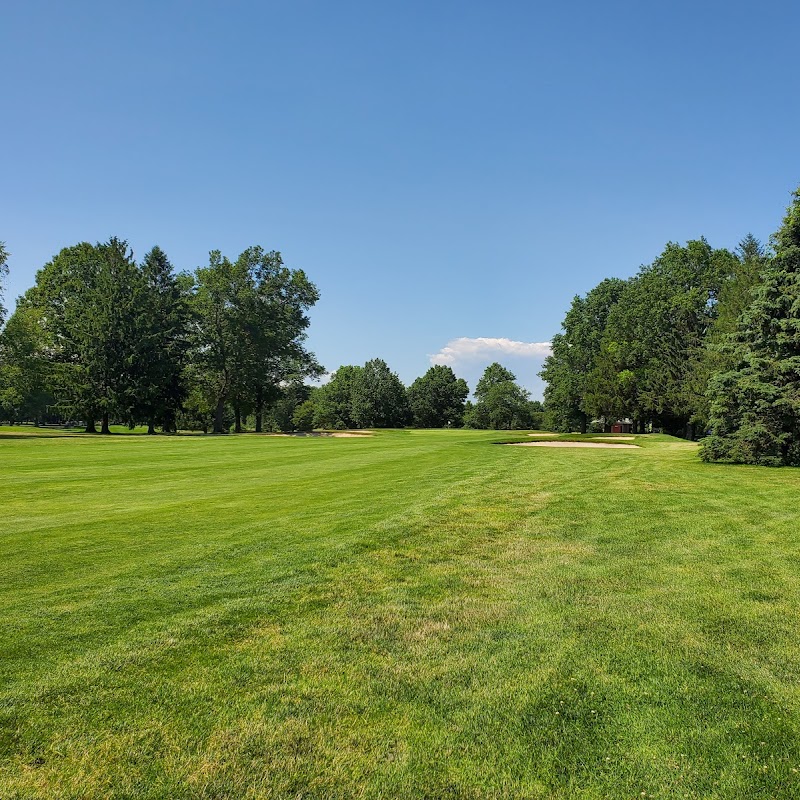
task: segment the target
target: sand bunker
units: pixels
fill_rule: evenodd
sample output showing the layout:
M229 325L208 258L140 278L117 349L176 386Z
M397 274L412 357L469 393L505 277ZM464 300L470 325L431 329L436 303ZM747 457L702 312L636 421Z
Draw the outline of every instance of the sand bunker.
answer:
M636 437L634 436L610 434L596 434L594 438L603 439L612 439L615 441L634 441ZM559 434L549 432L535 432L533 433L528 433L527 436L535 438L551 438Z
M599 442L550 441L535 441L533 442L525 442L509 443L509 446L540 447L575 448L588 448L639 449L636 445Z

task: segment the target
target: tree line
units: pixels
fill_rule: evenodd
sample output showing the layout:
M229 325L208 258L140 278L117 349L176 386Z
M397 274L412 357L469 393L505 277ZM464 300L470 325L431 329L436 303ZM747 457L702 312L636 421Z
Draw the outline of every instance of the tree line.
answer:
M734 251L714 248L703 238L680 245L670 242L656 259L628 280L606 278L584 296L575 296L544 365L546 424L555 430L586 430L592 423L606 429L614 419L631 418L635 431L657 429L690 439L702 438L701 457L706 460L771 465L800 465L800 190L796 191L780 230L766 247L749 233Z
M749 233L734 251L712 247L705 239L668 244L659 256L630 279L607 278L571 304L540 374L546 382L544 407L530 398L511 372L495 362L486 369L470 402L468 385L447 366L434 366L407 388L382 359L340 367L322 387L305 383L325 372L305 343L310 311L320 295L303 271L286 268L279 252L252 246L232 260L212 250L208 264L191 272L176 273L163 250L154 246L138 264L125 241L117 238L93 245L84 242L64 249L37 273L35 285L23 295L8 320L2 291L10 254L0 242L0 418L17 421L52 422L82 421L87 431L109 432L111 421L170 432L182 429L241 431L250 423L257 430L414 426L583 431L629 417L636 431L658 430L702 441L700 453L705 460L771 465L800 465L800 194L796 190L781 227L765 246Z
M538 401L531 401L527 391L518 385L516 376L498 363L489 364L476 386L474 401L468 400L469 390L467 383L456 376L450 366L435 365L406 388L383 360L374 359L361 366L342 366L332 376L328 383L314 390L309 402L308 411L314 427L333 429L412 426L425 428L464 427L480 429L525 429L541 426L543 418L543 404Z
M138 264L125 240L113 237L100 244L81 243L62 250L36 274L35 285L22 296L8 321L0 298L0 418L15 422L54 423L81 422L88 432L110 433L110 424L146 425L150 433L183 429L238 433L250 426L257 432L370 427L460 427L518 429L541 425L543 410L499 363L490 365L477 385L474 401L468 401L469 387L449 366L434 366L407 388L382 359L373 359L362 366L342 365L323 386L308 385L307 380L321 377L325 370L305 344L310 310L319 299L319 292L303 271L286 267L279 252L251 246L232 261L217 251L210 252L208 264L190 272L176 273L165 252L154 246ZM9 255L0 243L0 293Z
M22 296L0 334L0 405L3 417L17 421L83 421L87 432L94 432L98 421L106 434L112 421L171 432L180 427L226 430L232 419L238 429L243 415L253 414L260 429L265 411L284 386L321 373L321 367L305 345L309 309L318 300L318 291L301 270L288 270L278 252L251 246L233 261L213 250L208 264L190 273L176 273L162 249L154 246L138 264L126 242L114 237L101 244L82 243L63 249L37 273L35 285Z

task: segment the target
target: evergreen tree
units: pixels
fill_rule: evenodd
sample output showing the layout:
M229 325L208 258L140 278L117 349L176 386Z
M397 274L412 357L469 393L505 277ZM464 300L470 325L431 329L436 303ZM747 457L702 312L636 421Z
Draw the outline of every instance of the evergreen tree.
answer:
M131 422L144 421L148 426L148 433L154 433L156 423L166 431L175 431L177 415L187 391L183 373L187 358L189 313L187 294L164 252L156 245L146 255L140 267L144 283L143 302L139 312L141 328L137 349L134 381L130 389Z
M774 256L764 270L762 281L755 291L753 301L741 315L736 332L729 337L725 356L732 367L713 376L710 388L711 434L702 442L701 457L708 461L722 461L773 466L800 465L800 190L796 190L780 231L773 238Z
M7 312L3 302L5 294L5 280L8 274L8 267L7 263L9 255L4 242L0 242L0 329L3 326Z

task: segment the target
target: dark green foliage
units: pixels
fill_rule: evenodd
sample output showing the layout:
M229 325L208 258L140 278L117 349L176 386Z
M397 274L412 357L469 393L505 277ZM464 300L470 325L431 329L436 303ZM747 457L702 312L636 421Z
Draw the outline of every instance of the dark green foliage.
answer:
M323 369L304 345L309 320L306 311L318 301L319 293L301 270L290 270L284 266L280 253L251 246L232 263L218 251L211 252L208 266L197 269L193 305L196 323L194 331L194 359L201 384L210 395L215 409L214 432L222 432L222 420L227 402L233 405L237 432L241 429L241 417L249 411L256 413L256 429L261 430L261 418L265 405L277 397L280 384L286 380L319 375Z
M314 403L310 400L305 400L294 409L292 420L294 429L298 431L308 432L313 430L314 415L315 409Z
M536 430L540 429L544 429L546 422L546 412L543 403L537 400L529 401L528 405L529 427Z
M690 422L702 410L707 377L703 371L707 335L716 316L717 300L726 278L735 271L735 257L728 250L714 250L703 238L681 246L670 242L662 254L630 281L609 315L603 339L603 363L595 372L587 405L594 416L628 416L636 420L650 420L678 435L691 435Z
M277 389L278 394L271 404L267 412L265 421L267 430L278 432L290 432L298 429L295 422L295 413L298 408L307 402L312 391L310 387L298 382L292 382Z
M355 374L352 389L352 417L356 427L369 428L393 428L402 427L409 423L410 415L406 390L396 373L392 372L383 359L374 359L367 362L361 370Z
M49 390L51 375L51 366L48 356L47 346L39 309L23 306L16 310L0 334L0 417L11 421L31 420L37 423L46 415L48 407L54 402Z
M529 394L516 383L516 376L496 362L487 367L477 385L475 392L476 403L467 405L464 417L464 427L482 429L525 429L531 427Z
M715 375L710 385L711 434L702 442L701 457L708 461L724 461L771 466L800 465L800 191L796 191L782 228L774 237L775 256L763 272L763 280L755 291L752 303L741 315L736 332L729 336L724 352L730 368Z
M714 325L715 333L724 335L735 332L741 315L754 300L754 292L763 279L763 274L770 261L770 257L765 248L751 233L741 240L735 252L737 259L732 265L734 269L722 286L717 307L717 318Z
M408 389L408 401L415 426L425 428L460 427L463 423L465 403L469 390L465 381L456 377L452 369L448 366L437 365L432 367L421 377L416 379Z
M83 420L92 432L99 417L107 433L111 419L131 426L145 422L152 434L158 424L164 431L174 431L181 425L206 431L211 424L218 433L229 429L232 421L240 431L243 416L255 412L257 429L261 429L263 409L281 397L281 388L319 374L322 368L304 345L309 320L305 312L318 300L318 292L302 271L285 268L279 253L250 247L233 263L214 250L207 265L194 275L175 275L166 254L155 246L138 266L124 241L114 238L103 244L82 243L63 250L37 274L37 284L21 299L18 317L3 346L6 367L0 370L2 403L8 414L37 420L46 409L64 419ZM296 401L283 416L283 427L289 426Z
M21 304L38 310L53 362L53 392L62 413L83 419L88 430L93 430L98 417L102 417L103 431L107 433L110 415L118 413L129 417L131 406L131 391L138 362L137 349L141 334L142 315L147 300L142 276L125 241L112 237L107 243L93 245L83 243L63 250L37 274L37 285L27 293Z
M540 374L548 383L545 393L548 423L558 431L585 430L590 420L601 419L606 427L616 419L630 417L638 430L648 422L676 434L692 438L696 430L702 428L708 412L705 396L710 370L708 344L721 308L731 308L743 292L748 291L746 273L754 271L753 260L761 257L757 242L750 238L741 243L746 256L738 257L726 250L714 249L703 239L692 241L683 246L670 242L661 255L629 281L605 280L583 298L576 296L562 326L564 331L553 339L553 351Z
M0 329L5 321L6 309L3 303L5 291L5 287L4 283L9 271L7 263L9 255L4 242L0 242Z
M251 407L256 416L256 431L261 430L261 416L266 405L278 397L280 387L289 384L296 386L303 378L320 376L323 372L314 355L305 348L306 330L309 325L308 310L319 300L319 292L302 270L290 270L284 265L281 254L276 251L266 251L260 247L251 247L242 253L237 261L238 270L250 277L244 296L244 314L242 340L245 345L245 359L234 386L239 402Z
M314 404L313 427L328 429L367 428L387 428L402 427L410 421L410 412L405 388L396 374L392 372L382 359L373 359L362 367L349 365L340 367L332 376L329 382L315 391L313 399Z
M214 411L214 433L224 433L223 419L226 405L238 370L242 368L243 355L239 339L244 315L242 311L243 300L241 295L246 276L236 273L234 265L218 251L211 251L208 266L197 269L195 273L195 285L192 297L192 307L195 323L193 330L193 370L196 389L203 392Z
M315 392L313 401L315 406L313 422L314 427L326 429L344 429L357 427L353 416L352 405L353 394L355 382L363 367L344 365L333 373L329 382L321 387Z
M625 287L625 282L618 279L608 279L603 281L583 298L575 297L562 325L563 332L553 337L551 355L546 359L540 375L547 383L545 391L545 401L553 428L562 431L578 430L585 433L589 415L594 412L587 407L587 398L590 392L590 376L597 362L609 312L618 301Z
M146 422L153 433L156 424L166 431L175 431L177 415L186 394L184 374L188 353L189 296L186 289L175 275L166 254L157 246L145 255L141 270L145 286L145 296L133 383L130 388L129 416L131 422Z
M176 420L176 426L179 430L200 431L206 433L213 428L215 407L211 404L209 391L203 388L199 379L189 377L188 382L188 391ZM224 430L228 431L232 422L230 416L224 416L223 421ZM186 371L188 375L194 374L194 368L191 363Z

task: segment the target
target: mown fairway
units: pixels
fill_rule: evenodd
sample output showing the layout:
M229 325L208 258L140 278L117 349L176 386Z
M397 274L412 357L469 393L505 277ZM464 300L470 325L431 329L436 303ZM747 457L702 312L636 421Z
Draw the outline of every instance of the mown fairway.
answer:
M0 798L512 798L604 797L793 798L800 796L800 650L800 471L702 465L694 445L662 437L645 437L640 451L499 447L497 432L384 432L368 439L161 437L0 438L1 525Z

